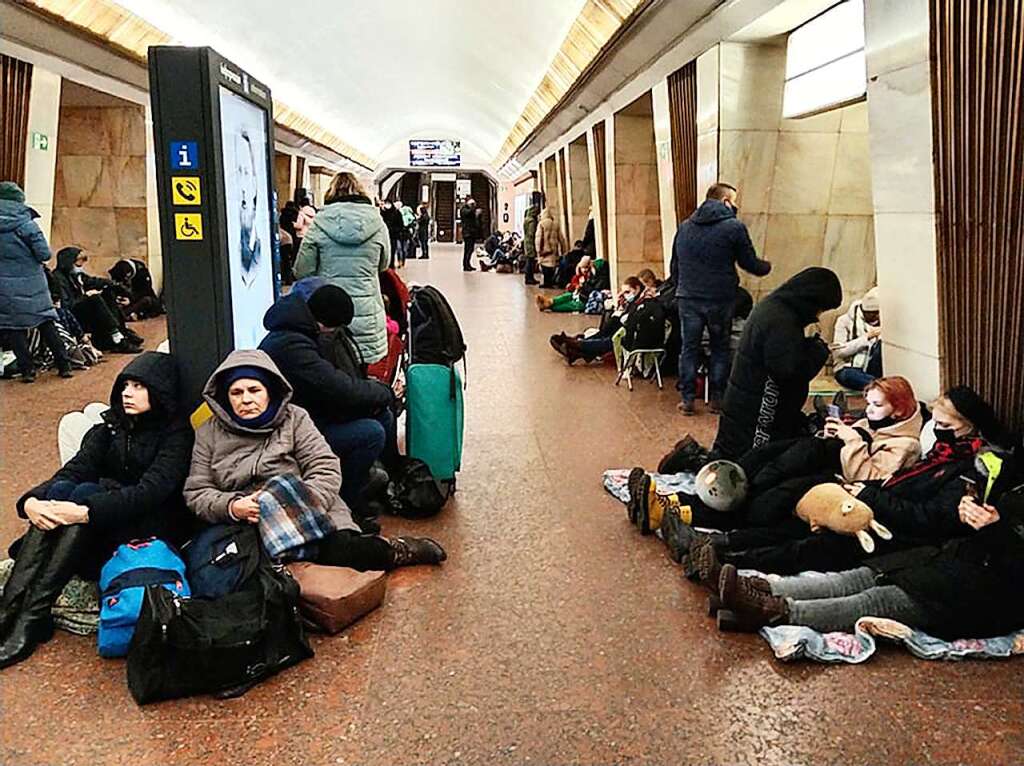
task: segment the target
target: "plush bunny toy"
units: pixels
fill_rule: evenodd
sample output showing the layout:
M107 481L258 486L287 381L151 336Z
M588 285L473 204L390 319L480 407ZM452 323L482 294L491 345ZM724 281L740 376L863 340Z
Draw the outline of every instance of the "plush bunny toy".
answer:
M813 533L826 529L839 534L857 537L863 549L868 553L875 551L875 541L868 532L870 528L881 540L892 540L892 534L887 528L875 521L870 507L847 492L840 484L822 484L812 488L801 498L796 507L796 515L809 524Z

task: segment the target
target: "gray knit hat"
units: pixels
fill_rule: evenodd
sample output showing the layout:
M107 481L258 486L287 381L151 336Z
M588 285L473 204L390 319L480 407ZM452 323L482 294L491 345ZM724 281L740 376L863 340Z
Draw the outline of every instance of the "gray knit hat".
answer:
M25 195L21 188L15 183L11 181L4 181L0 183L0 200L6 200L25 203Z

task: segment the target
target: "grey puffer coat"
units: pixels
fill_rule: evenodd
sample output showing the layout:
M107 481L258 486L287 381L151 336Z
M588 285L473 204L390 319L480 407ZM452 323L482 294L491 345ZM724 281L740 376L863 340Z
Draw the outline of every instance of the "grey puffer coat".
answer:
M359 531L348 508L340 497L341 478L340 463L306 411L290 403L292 388L266 353L258 350L233 351L210 377L203 391L203 397L214 415L197 430L190 472L184 488L185 501L190 510L206 522L215 523L235 521L229 513L230 503L236 498L257 490L272 478L288 474L299 477L338 528ZM277 381L281 402L278 412L270 423L260 428L249 428L236 423L218 398L219 377L226 371L239 366L257 367L266 371Z
M318 213L302 241L294 268L296 277L319 276L344 289L352 298L356 312L349 328L366 364L371 364L385 358L388 349L385 311L378 275L388 268L391 255L389 234L379 211L365 196L350 196L328 205Z
M0 200L0 330L33 328L48 320L57 320L42 264L51 259L52 254L45 237L33 218L31 209L23 203L10 200Z

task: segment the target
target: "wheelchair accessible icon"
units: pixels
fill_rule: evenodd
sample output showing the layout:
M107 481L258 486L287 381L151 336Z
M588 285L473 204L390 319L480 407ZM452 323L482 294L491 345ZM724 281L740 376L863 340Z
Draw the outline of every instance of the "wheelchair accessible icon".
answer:
M175 213L174 219L175 237L178 240L191 241L199 241L203 239L202 215L198 213Z

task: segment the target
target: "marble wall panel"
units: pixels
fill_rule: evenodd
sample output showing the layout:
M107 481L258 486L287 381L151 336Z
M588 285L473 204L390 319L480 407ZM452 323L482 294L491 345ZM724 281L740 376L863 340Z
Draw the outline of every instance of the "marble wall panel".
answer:
M146 208L147 200L146 157L110 157L111 173L114 185L113 192L113 206L120 208Z
M716 45L697 58L696 63L697 85L697 108L696 127L698 135L713 131L717 131L719 127L719 82L720 78L719 55L719 46Z
M41 215L37 222L45 236L49 237L54 199L56 172L56 148L59 138L59 119L62 78L57 74L49 71L36 64L33 69L28 114L24 183L23 187L26 197L26 203ZM49 136L49 147L45 150L34 148L30 139L32 131Z
M104 128L104 124L98 113L101 109L93 108L63 106L60 111L60 131L58 145L58 152L64 156L78 155L101 156L110 156L112 152L112 143L110 135Z
M843 109L833 109L828 111L810 116L792 119L780 119L779 124L779 129L784 132L836 133L840 131Z
M929 0L868 0L865 4L865 49L867 73L869 78L928 61L930 53Z
M720 104L719 125L722 130L743 129L764 129L766 125L777 125L781 114L785 67L785 48L781 46L737 43L721 43L720 48Z
M145 157L146 151L146 130L143 106L106 109L99 110L106 132L110 135L111 153L116 156L133 157Z
M841 110L842 118L840 129L842 133L869 133L868 106L866 100L846 107Z
M869 81L869 117L871 125L870 144L874 210L879 213L931 213L935 211L930 79L929 62L923 63L881 75Z
M653 117L643 116L615 115L616 126L615 133L615 164L646 164L655 165L657 160L656 153Z
M886 375L900 375L908 379L912 384L915 394L919 400L929 401L937 397L943 390L941 369L942 365L941 357L936 354L929 354L892 344L883 337L883 362Z
M116 216L113 208L62 207L54 206L51 240L51 246L54 252L66 246L77 246L87 250L90 256L103 257L107 255L116 255L119 249L118 233Z
M874 218L870 215L843 216L839 215L829 215L827 221L822 265L835 271L839 277L844 289L844 308L853 300L859 299L869 289L876 284L876 266L874 236Z
M829 197L837 150L839 134L803 133L780 133L777 146L775 168L770 207L772 212L802 214L826 214L829 207Z
M56 166L56 179L54 193L54 204L59 207L113 207L114 184L112 174L111 157L79 155L65 156L61 155Z
M805 268L821 264L824 247L827 216L779 213L771 213L768 218L765 246L762 256L773 264L772 272L763 279L760 284L762 288L774 288Z
M871 161L868 133L841 133L839 139L828 212L835 215L871 215L874 210L873 206L871 180Z
M717 130L697 136L697 195L698 201L703 199L707 189L719 179L718 155L719 135Z
M572 222L572 236L573 240L582 238L591 206L591 197L592 193L588 151L586 141L569 144L569 179L572 198L571 202Z
M742 210L752 213L768 212L775 169L776 149L779 135L778 131L745 131L722 131L720 138L721 145L719 171L719 179L733 184L739 188L738 203Z
M148 251L147 208L119 208L114 210L117 230L117 238L119 250L116 254L121 258L137 258L144 261L147 259Z

